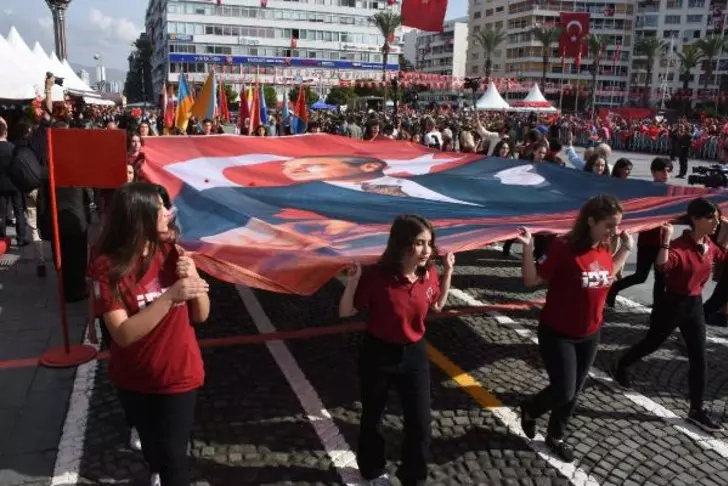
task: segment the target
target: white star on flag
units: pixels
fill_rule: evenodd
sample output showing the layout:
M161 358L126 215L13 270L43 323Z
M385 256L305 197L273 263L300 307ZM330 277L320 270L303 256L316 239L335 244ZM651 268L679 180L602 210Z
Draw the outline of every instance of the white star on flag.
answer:
M413 159L384 159L389 167L383 171L387 175L392 175L396 174L407 175L420 175L427 174L432 172L431 168L459 160L463 157L447 158L435 158L435 154L427 154Z

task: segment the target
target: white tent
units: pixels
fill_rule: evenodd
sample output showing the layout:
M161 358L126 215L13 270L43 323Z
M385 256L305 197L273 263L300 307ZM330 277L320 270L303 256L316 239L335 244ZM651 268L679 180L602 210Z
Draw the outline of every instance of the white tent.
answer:
M511 101L511 111L524 111L546 113L556 113L558 110L549 102L544 97L537 83L535 83L527 95L523 100L515 100Z
M9 75L0 77L0 99L26 100L34 98L43 92L45 75L44 67L39 65L31 55L20 56L15 48L0 35L0 61ZM53 90L54 98L61 99L63 92L62 88L56 86ZM13 38L13 44L17 44L17 30Z
M509 108L509 104L503 99L492 81L491 80L486 91L476 103L475 108L482 111L493 111L506 110Z

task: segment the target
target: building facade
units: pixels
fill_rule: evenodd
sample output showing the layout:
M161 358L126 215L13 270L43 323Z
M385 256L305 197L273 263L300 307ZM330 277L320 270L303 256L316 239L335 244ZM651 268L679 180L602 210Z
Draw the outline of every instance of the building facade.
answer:
M468 48L468 16L458 18L444 22L443 31L435 33L415 30L404 35L404 55L415 67L417 71L433 74L438 74L459 77L465 77L466 61L466 56Z
M398 12L396 4L390 7L385 0L225 0L220 6L216 0L150 0L146 16L146 31L152 43L152 75L155 94L159 93L165 80L176 84L181 73L185 73L190 81L202 83L212 69L222 74L224 80L238 87L244 81L251 81L257 76L261 81L275 86L280 96L284 86L307 82L323 94L330 86L339 85L339 80L382 79L384 38L370 19L375 13L393 8ZM392 39L386 70L392 75L399 70L398 56L402 51L401 38Z
M481 29L502 29L506 34L506 40L492 53L492 76L525 81L541 81L543 65L543 47L533 34L534 28L558 24L560 12L590 12L590 33L601 35L606 41L597 75L597 104L603 106L620 105L641 100L640 91L647 84L653 104L660 104L663 93L666 99L683 85L680 74L680 65L677 55L684 46L713 33L722 35L726 0L642 0L582 1L526 0L511 2L504 0L470 0L468 21L470 32L476 32ZM583 88L589 88L592 80L593 56L584 57L580 71L573 59L567 60L563 72L557 43L549 49L545 92L554 100L562 83L574 86L578 83ZM478 43L470 42L467 55L466 76L480 76L484 75L485 53ZM650 76L648 80L647 57L636 47L642 39L656 38L664 41L663 49L654 59ZM728 72L728 63L721 59L716 60L715 72L708 81L708 87L715 90ZM705 79L701 65L691 71L689 87L696 90L704 86Z

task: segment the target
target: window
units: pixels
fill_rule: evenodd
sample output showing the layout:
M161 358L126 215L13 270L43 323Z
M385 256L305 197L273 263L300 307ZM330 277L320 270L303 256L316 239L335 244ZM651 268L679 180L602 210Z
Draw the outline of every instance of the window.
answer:
M667 24L680 24L681 20L681 16L679 15L666 15L664 19L664 23Z
M703 8L705 5L705 0L688 0L688 7L691 8Z
M677 38L681 35L679 30L665 30L663 33L663 38L666 39Z
M702 23L703 21L703 15L687 15L687 23Z
M498 6L500 7L496 7L495 11L497 12L495 13L499 13L504 11L504 7L502 6Z
M485 12L486 17L489 17L493 15L493 9L491 8L492 9L487 9Z
M477 52L472 52L471 55L471 60L477 60L479 57L479 53Z
M482 18L481 17L481 13L480 11L476 11L474 14L473 18L476 19Z

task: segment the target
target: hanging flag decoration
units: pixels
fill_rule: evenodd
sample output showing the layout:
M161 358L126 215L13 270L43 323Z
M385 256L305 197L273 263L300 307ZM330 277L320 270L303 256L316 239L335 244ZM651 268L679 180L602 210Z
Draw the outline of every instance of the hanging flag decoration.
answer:
M292 133L297 134L301 134L305 133L307 129L308 119L306 100L306 86L302 84L299 87L298 97L294 107L294 110L292 114L291 127Z
M208 119L212 120L215 116L215 112L217 107L217 85L215 73L210 73L197 98L191 110L191 113L197 120L200 124L204 119Z
M442 32L445 15L447 8L447 0L403 0L401 10L402 26L407 26L430 32Z
M585 37L589 34L589 29L590 13L560 12L560 22L561 34L559 40L559 49L565 51L566 56L575 58L579 54L586 57L588 54L587 47L584 41Z
M178 102L175 119L175 127L184 132L186 131L191 114L191 110L195 102L195 100L189 87L185 74L181 73L179 77L177 98Z
M218 112L221 120L229 124L230 119L230 115L229 110L227 96L223 79L221 77L219 84L219 110Z

